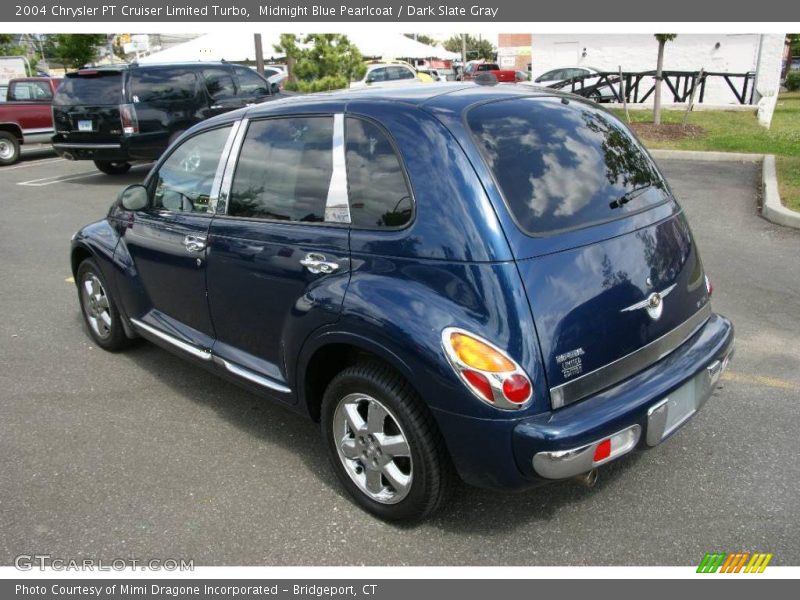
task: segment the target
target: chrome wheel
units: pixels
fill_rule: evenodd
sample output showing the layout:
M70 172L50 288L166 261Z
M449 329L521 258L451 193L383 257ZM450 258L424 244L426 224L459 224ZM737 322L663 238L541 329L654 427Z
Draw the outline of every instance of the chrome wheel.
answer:
M14 145L8 140L4 139L0 139L0 160L11 160L14 156L16 151Z
M108 338L111 333L112 319L108 297L104 288L99 278L93 272L87 272L84 277L81 283L81 296L85 314L90 327L96 335L102 339Z
M410 492L412 481L412 463L409 443L395 415L382 403L366 394L354 393L346 396L340 401L335 411L332 424L337 453L348 475L363 493L373 500L385 504L399 503Z

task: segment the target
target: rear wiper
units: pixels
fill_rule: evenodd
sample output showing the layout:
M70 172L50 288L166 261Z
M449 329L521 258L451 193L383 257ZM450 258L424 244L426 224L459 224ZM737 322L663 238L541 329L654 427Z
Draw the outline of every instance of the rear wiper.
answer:
M664 186L661 182L653 181L630 190L615 200L609 203L609 207L612 209L620 208L629 202L642 194L647 190L653 187L660 189Z

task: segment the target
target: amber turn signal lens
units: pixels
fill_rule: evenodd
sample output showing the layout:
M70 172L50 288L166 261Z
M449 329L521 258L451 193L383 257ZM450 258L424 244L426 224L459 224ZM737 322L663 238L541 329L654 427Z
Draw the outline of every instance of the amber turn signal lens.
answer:
M450 335L450 344L455 354L462 363L470 367L481 371L494 373L515 371L516 367L510 360L488 345L465 334L454 332Z

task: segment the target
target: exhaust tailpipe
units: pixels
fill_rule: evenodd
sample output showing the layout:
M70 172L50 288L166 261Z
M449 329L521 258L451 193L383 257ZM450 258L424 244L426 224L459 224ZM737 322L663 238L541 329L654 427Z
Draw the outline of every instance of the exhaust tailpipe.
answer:
M598 476L598 469L591 469L590 471L574 477L574 480L579 484L587 488L593 488L597 482Z

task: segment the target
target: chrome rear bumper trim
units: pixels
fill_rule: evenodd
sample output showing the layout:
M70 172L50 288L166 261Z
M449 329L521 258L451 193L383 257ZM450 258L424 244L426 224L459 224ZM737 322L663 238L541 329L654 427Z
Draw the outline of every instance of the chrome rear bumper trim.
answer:
M585 473L601 465L616 459L632 450L636 447L641 436L641 428L637 423L631 426L581 447L558 451L546 451L535 454L532 460L533 467L539 476L549 479L564 479ZM612 438L621 439L621 445L612 451L609 456L595 462L594 455L598 445L603 441Z
M711 315L711 307L708 303L679 326L639 349L611 363L563 384L550 388L551 405L553 409L564 407L621 381L635 374L668 355L679 347L705 323Z
M104 144L82 143L54 143L53 147L57 149L83 149L87 150L102 149L117 149L121 148L121 144L108 143Z

